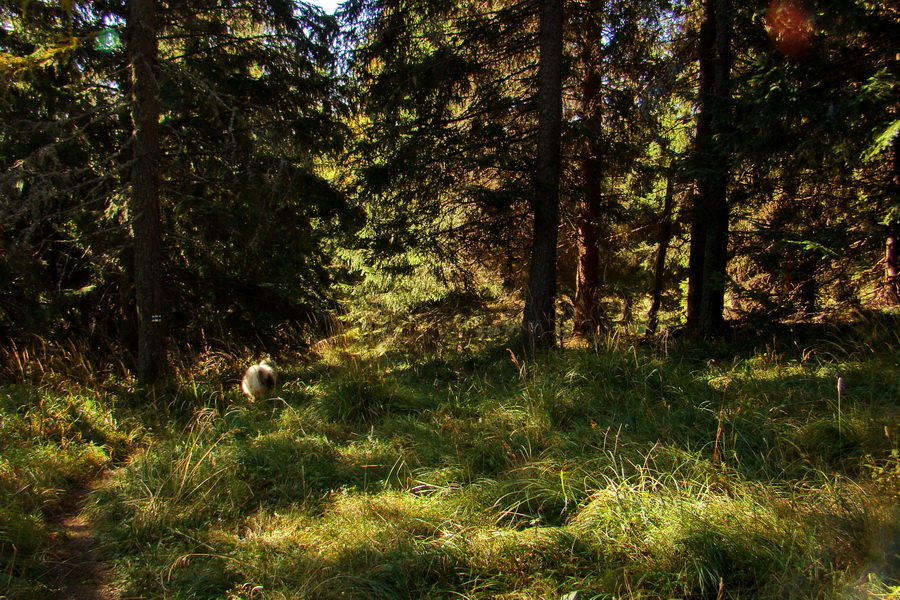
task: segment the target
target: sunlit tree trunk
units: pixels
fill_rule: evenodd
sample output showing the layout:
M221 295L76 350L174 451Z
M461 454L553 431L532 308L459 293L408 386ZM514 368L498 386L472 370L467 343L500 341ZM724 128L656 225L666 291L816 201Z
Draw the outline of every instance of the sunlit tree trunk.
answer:
M891 225L888 235L885 253L885 277L883 289L883 295L886 302L893 305L900 304L900 222L894 221ZM893 157L893 191L894 201L900 203L900 137L895 137L892 143Z
M134 271L138 326L138 379L148 384L156 379L165 371L165 334L163 318L163 277L159 198L160 193L158 85L155 66L158 48L156 33L156 0L130 0L129 7L130 52L132 73L134 138L134 160L131 173L131 222L134 244Z
M555 316L557 246L559 223L559 194L562 105L562 54L563 0L541 0L539 41L540 45L538 74L539 86L538 95L539 115L536 166L534 192L531 203L534 221L531 261L522 325L522 342L526 348L542 348L556 345Z
M888 237L885 254L885 261L886 267L884 289L884 298L890 304L895 305L900 303L900 237L896 234Z
M700 309L703 292L703 269L706 243L705 242L705 228L695 193L690 209L692 214L690 230L690 239L688 265L688 283L686 305L686 325L689 330L695 331L699 329Z

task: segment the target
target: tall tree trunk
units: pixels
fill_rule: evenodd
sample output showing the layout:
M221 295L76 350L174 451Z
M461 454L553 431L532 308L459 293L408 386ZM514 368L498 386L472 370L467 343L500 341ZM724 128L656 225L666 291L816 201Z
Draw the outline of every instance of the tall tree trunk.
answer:
M156 32L156 0L130 0L129 20L133 94L134 160L131 175L132 190L130 208L134 248L134 266L135 288L138 322L138 377L141 382L151 383L163 373L165 368L165 336L163 318L163 281L159 197L160 184L159 161L159 125L158 86L155 69L158 47Z
M706 191L707 187L703 180L712 163L713 121L710 100L713 94L714 78L713 66L715 58L715 21L714 0L704 0L704 17L699 30L698 52L699 64L698 110L694 146L693 169L697 173L695 177L697 191L690 206L691 214L689 257L688 262L688 284L686 308L686 323L689 330L698 331L704 290L703 286L706 245L707 222L709 217L705 211L704 201L707 194L701 194L700 190Z
M654 269L654 286L651 293L651 305L648 312L647 333L651 335L656 333L658 326L658 316L664 290L665 263L672 233L672 210L674 198L674 164L670 163L667 175L667 182L664 200L664 204L657 236L657 251Z
M714 337L725 329L724 306L727 259L729 210L727 198L727 187L729 175L729 157L726 139L730 118L731 16L731 0L705 0L705 13L700 32L700 64L699 111L695 147L697 196L692 215L690 255L689 259L688 326L696 329L702 337Z
M541 0L539 41L540 45L538 75L539 84L538 95L539 113L536 167L534 191L531 204L534 220L532 250L528 285L523 316L521 337L526 348L540 348L553 346L556 342L555 321L556 274L557 247L559 219L560 146L562 113L562 54L563 0Z
M576 286L574 303L573 336L584 337L598 333L601 327L602 319L599 300L600 288L600 262L599 223L601 200L598 181L586 182L586 188L580 201L576 220L577 256ZM598 177L590 174L595 170L591 167L583 166L584 176ZM593 162L592 158L587 160Z
M883 289L883 296L886 302L892 305L900 304L900 222L894 221L889 224L888 236L885 253L885 279ZM893 161L893 194L894 202L900 203L900 135L892 141Z
M599 240L600 232L599 227L602 202L602 162L599 139L602 134L602 117L598 104L601 88L601 77L595 66L597 59L590 48L599 42L599 28L588 25L585 35L585 50L582 60L586 70L582 90L582 112L587 136L581 156L582 190L576 221L577 255L576 289L574 306L573 335L582 337L597 333L601 323L599 305L600 255Z

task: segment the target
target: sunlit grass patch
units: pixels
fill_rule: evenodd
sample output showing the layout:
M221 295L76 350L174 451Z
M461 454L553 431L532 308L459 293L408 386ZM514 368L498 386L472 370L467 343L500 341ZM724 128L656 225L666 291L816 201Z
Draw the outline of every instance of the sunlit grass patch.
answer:
M396 386L388 382L377 368L356 367L350 369L327 383L325 392L319 401L319 409L326 418L346 422L362 424L370 424L389 413L394 406L397 395Z
M583 561L592 557L586 547L567 527L530 527L523 529L484 529L473 531L467 542L467 567L475 572L489 573L495 576L532 579L537 576L546 576L552 574L558 577L575 574L579 569L584 567Z
M240 445L237 458L241 480L245 481L253 491L258 502L277 504L288 502L301 502L305 499L327 492L336 484L336 451L325 438L298 435L285 429L253 438Z
M247 484L238 477L238 459L233 446L226 442L226 436L216 431L211 416L207 413L200 416L184 437L158 443L135 456L127 466L116 473L97 493L96 498L104 507L103 516L111 534L125 543L137 545L176 534L185 528L199 525L207 521L236 515L252 493Z
M731 597L802 598L830 592L835 582L843 579L850 564L873 565L873 559L882 566L897 549L893 534L900 523L880 499L868 497L858 488L832 485L825 479L799 494L796 488L761 482L743 482L733 477L725 481L700 481L693 479L651 487L623 480L595 493L568 525L571 530L609 566L605 586L613 585L610 576L618 578L618 593L626 592L621 581L637 582L662 597ZM851 559L852 552L863 553Z
M548 352L525 360L500 347L470 356L356 356L346 348L319 363L296 368L282 401L269 405L226 403L197 410L195 418L139 454L94 496L97 513L106 525L124 591L152 598L461 598L838 598L847 591L889 590L900 572L896 542L900 519L889 498L896 475L897 408L864 359L843 362L772 352L700 359L698 350L634 346L620 342Z
M62 393L20 385L0 388L0 412L2 416L3 437L0 441L3 447L27 447L32 445L48 443L66 447L89 444L106 447L109 455L120 455L133 445L140 434L139 426L132 420L124 419L118 415L110 397L88 395L84 393Z
M0 387L0 588L8 597L41 598L50 594L48 556L61 535L60 528L51 521L64 510L63 504L68 497L138 444L142 434L135 421L119 412L110 396L100 393L92 394L73 382L74 393L62 392L54 387L37 388L29 385Z
M56 506L69 489L85 482L109 463L109 456L103 448L92 444L82 444L67 448L62 448L51 443L24 449L16 448L7 450L0 459L0 479L10 500L21 506L26 510L40 510L51 515L56 510Z
M317 598L366 597L427 597L427 590L455 578L453 557L439 550L436 544L459 528L448 522L440 504L433 500L396 492L388 492L375 495L338 494L316 514L294 509L278 512L264 510L250 517L239 531L217 533L207 538L213 554L231 557L222 565L242 586L257 582L275 597L297 597L298 593Z

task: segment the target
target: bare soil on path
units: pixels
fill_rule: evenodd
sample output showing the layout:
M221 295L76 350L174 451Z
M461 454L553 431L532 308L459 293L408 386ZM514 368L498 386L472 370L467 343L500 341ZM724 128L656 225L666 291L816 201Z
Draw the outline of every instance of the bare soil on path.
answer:
M52 589L56 591L53 597L58 600L117 600L118 596L110 585L109 577L110 571L100 552L100 541L96 531L85 515L84 502L89 492L104 479L102 475L92 482L82 486L66 495L60 503L58 510L49 521L61 530L59 542L50 554L50 567L47 584Z

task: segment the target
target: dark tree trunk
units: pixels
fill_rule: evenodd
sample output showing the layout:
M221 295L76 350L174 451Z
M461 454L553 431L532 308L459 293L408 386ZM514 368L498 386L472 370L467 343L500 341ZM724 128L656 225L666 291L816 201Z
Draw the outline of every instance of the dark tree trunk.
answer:
M600 258L599 229L602 201L602 160L598 141L602 133L601 116L597 102L601 88L601 78L594 66L594 57L592 52L586 50L584 58L586 71L582 93L582 110L588 138L585 143L581 157L582 191L576 222L577 252L576 292L574 306L573 335L582 337L598 333L601 322L599 304ZM586 44L594 44L596 32L589 30L586 34Z
M697 189L690 207L691 217L686 314L687 327L695 331L699 330L699 326L702 300L704 296L704 269L706 250L706 238L708 217L704 203L706 196L707 185L704 181L714 159L712 150L713 136L713 121L710 100L713 96L714 78L713 66L715 59L715 0L704 0L704 18L700 26L698 50L699 62L699 78L698 99L700 107L697 116L693 169L697 173L695 177Z
M563 0L542 0L540 15L540 47L538 72L539 86L538 94L539 114L535 181L532 208L534 218L532 252L522 325L522 341L526 348L541 348L553 346L556 342L555 321L556 267L559 214L560 145L562 113L562 54Z
M810 259L803 262L801 266L802 271L800 280L795 287L794 294L798 307L800 315L807 317L813 316L817 311L817 303L818 287L815 275L816 259Z
M657 236L657 251L654 269L654 286L651 293L651 305L648 312L647 334L656 334L658 326L658 315L664 290L665 263L672 233L672 211L674 196L674 165L670 164L667 180L663 211Z
M163 318L163 281L159 197L160 182L159 163L159 124L158 87L155 70L158 44L156 34L156 0L130 0L129 21L133 95L134 147L134 161L131 175L132 191L130 208L134 247L134 271L138 326L138 379L145 383L153 382L165 371L165 338Z
M727 198L727 187L729 174L727 138L730 118L731 22L731 0L706 0L704 19L700 33L700 63L699 110L695 148L697 194L692 217L687 321L690 328L695 328L702 337L714 337L725 330L724 307L727 259L729 210Z
M577 265L573 323L573 335L580 337L590 336L599 332L602 321L599 299L600 285L600 261L599 232L600 200L596 191L586 189L579 205L579 210L576 223L577 249L578 254ZM589 173L592 169L586 168L585 173ZM586 184L591 188L597 184Z
M700 307L699 331L702 337L715 337L725 330L724 314L727 260L728 226L729 211L726 202L726 182L723 177L711 187L709 222L706 227L705 252L703 268L703 294Z

